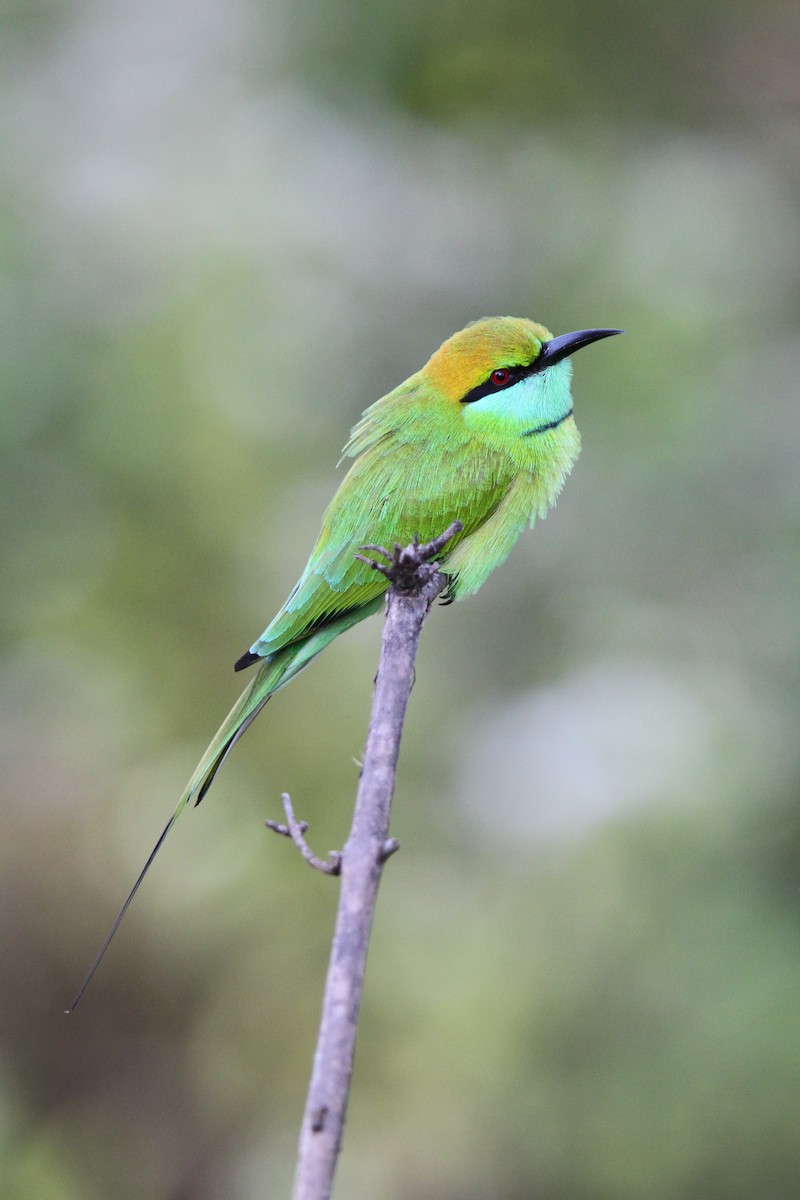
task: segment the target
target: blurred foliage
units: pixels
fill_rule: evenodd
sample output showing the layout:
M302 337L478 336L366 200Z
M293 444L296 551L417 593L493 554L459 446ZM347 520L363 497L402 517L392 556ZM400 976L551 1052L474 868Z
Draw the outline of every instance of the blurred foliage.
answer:
M0 52L3 474L0 691L5 835L1 847L0 1193L23 1200L287 1195L319 1005L336 889L260 828L289 788L322 853L346 837L381 623L357 629L272 705L230 761L207 803L181 821L78 1012L61 1014L188 774L238 689L229 667L267 622L297 575L337 481L336 454L361 409L419 366L445 335L486 312L529 314L558 331L606 323L629 331L576 361L575 394L585 451L561 502L473 601L433 614L425 633L403 751L393 830L404 844L382 887L339 1195L408 1200L782 1200L800 1191L798 691L798 337L800 10L785 2L565 3L555 8L529 0L368 3L363 1L8 3Z

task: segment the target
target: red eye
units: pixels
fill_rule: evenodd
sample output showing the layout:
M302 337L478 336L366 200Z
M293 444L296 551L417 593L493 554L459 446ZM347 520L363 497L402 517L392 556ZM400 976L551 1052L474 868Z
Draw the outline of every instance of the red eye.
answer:
M503 368L494 370L491 374L490 379L492 384L498 387L506 385L510 379L510 370Z

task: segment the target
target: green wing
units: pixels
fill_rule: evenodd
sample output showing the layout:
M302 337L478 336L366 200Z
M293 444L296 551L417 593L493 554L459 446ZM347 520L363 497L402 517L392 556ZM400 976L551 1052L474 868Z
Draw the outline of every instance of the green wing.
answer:
M416 533L424 541L434 538L457 519L465 528L449 545L442 561L497 510L511 483L506 472L464 470L462 457L446 447L428 449L422 456L419 445L401 444L394 453L366 454L353 465L324 515L321 532L303 573L280 611L249 652L263 658L366 606L370 606L389 586L385 577L355 557L367 542L391 547L394 542L408 544Z

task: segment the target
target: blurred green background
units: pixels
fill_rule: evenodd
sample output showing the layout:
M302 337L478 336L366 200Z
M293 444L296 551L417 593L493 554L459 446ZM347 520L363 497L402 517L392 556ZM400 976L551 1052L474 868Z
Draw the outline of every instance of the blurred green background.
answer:
M800 867L798 687L800 8L784 1L642 3L311 0L29 0L5 5L0 57L3 208L2 660L3 816L0 886L0 1193L15 1200L197 1200L288 1195L337 890L261 826L289 789L320 853L346 838L380 637L377 619L354 631L272 704L226 766L206 804L182 818L77 1013L61 1014L208 739L239 690L231 664L260 632L297 576L338 479L337 454L360 410L420 366L446 335L484 313L528 314L556 331L617 324L629 332L576 357L574 395L585 451L558 507L471 602L434 612L425 630L403 750L392 830L403 844L382 885L338 1195L356 1200L785 1200L800 1193Z

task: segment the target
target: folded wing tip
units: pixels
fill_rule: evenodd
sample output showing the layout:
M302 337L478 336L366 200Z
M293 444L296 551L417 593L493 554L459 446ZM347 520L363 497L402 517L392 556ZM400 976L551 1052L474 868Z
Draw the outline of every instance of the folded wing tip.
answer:
M238 672L247 668L260 660L261 656L252 652L250 649L238 659L234 665L234 670Z

